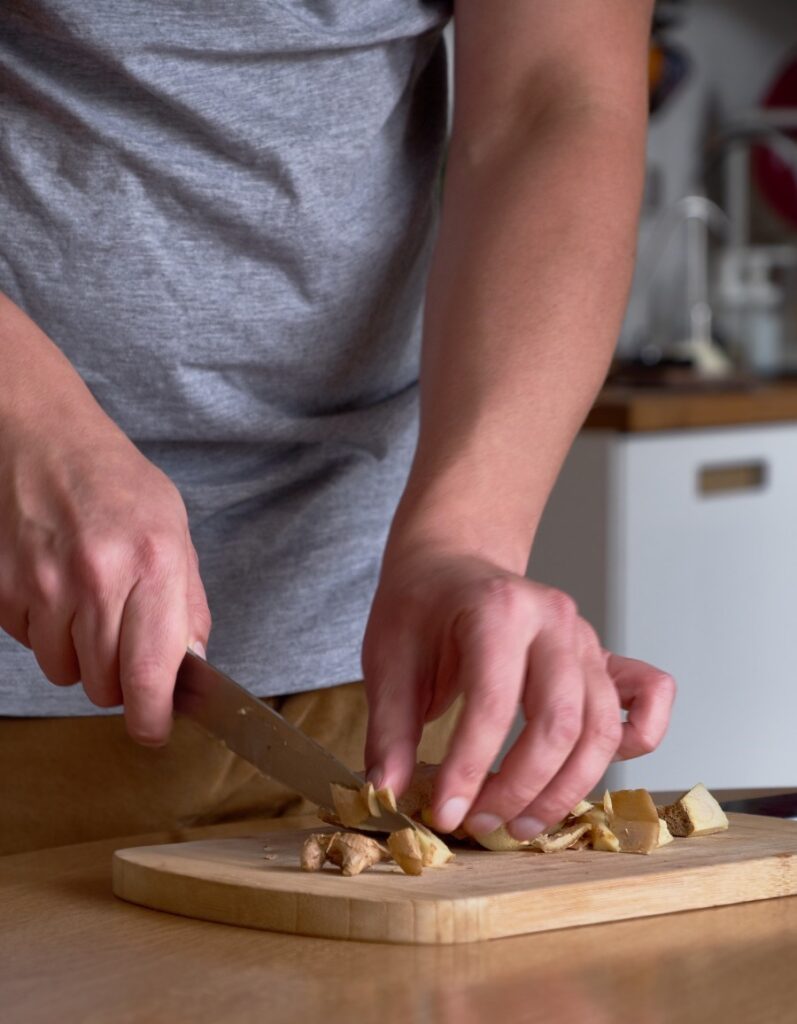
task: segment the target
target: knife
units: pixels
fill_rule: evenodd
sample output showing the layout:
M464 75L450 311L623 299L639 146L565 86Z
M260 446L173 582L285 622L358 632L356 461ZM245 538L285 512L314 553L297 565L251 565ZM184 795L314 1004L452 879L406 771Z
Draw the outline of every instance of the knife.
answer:
M721 807L726 811L754 814L784 818L797 818L797 792L785 792L774 794L762 795L736 799L720 800Z
M208 662L188 650L178 671L174 696L174 710L192 719L237 754L268 776L288 786L321 807L334 808L331 787L332 783L360 790L364 781L330 753L272 709ZM378 816L372 816L356 827L361 829L388 832L415 826L405 815L382 808Z

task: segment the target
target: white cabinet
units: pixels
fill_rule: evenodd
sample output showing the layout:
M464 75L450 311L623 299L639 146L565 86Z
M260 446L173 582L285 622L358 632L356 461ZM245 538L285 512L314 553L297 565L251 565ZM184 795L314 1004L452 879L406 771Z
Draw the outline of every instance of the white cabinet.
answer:
M658 751L644 758L610 767L609 785L675 789L702 781L711 787L797 786L797 424L642 434L585 432L579 437L562 472L540 528L528 575L571 592L609 649L655 663L676 677L678 694L670 731Z

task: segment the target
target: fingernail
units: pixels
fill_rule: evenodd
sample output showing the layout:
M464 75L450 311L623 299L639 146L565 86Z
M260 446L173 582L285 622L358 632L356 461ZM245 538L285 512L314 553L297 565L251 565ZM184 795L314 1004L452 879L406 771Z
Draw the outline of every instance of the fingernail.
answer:
M383 773L381 768L374 767L369 770L366 776L366 781L371 783L376 790L382 788L381 783Z
M204 645L199 641L195 641L188 645L190 650L201 658L206 659L206 649Z
M482 812L474 815L467 820L467 831L476 836L486 836L500 827L503 823L502 819L498 816L493 814Z
M434 817L438 829L443 832L448 832L452 831L460 825L470 805L470 801L463 797L454 797L446 801Z
M509 825L508 828L511 835L515 838L521 840L526 840L534 838L542 832L546 826L536 818L528 816L515 818Z

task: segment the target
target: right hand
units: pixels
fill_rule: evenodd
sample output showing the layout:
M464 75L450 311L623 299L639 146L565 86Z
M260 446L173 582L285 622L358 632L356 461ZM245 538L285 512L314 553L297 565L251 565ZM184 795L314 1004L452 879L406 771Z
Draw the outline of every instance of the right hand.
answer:
M68 422L62 410L4 424L0 441L0 627L32 650L45 676L57 686L81 683L90 700L100 708L124 704L128 733L140 743L157 746L168 740L172 717L172 697L176 673L188 645L203 653L210 629L210 615L189 530L186 511L178 490L98 408L70 408Z

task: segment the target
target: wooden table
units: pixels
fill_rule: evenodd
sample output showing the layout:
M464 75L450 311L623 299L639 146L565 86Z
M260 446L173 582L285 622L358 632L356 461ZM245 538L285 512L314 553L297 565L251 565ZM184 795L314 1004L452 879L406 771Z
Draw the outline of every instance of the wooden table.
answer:
M699 1024L786 1024L797 1019L797 897L460 946L408 947L332 941L252 931L160 914L114 899L110 886L111 853L115 848L153 841L151 836L81 845L0 858L0 1019L5 1024L91 1024L240 1022L322 1024L414 1024L534 1024ZM246 832L244 825L198 830L190 837Z

